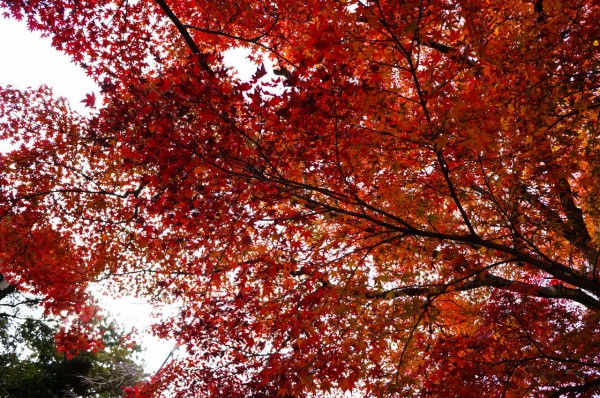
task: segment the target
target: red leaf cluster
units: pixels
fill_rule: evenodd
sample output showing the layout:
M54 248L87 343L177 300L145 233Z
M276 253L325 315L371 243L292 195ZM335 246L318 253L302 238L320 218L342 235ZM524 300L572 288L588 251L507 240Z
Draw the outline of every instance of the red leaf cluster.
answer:
M114 4L108 1L10 1L0 1L5 12L52 37L54 45L84 65L102 88L102 105L88 118L74 114L47 89L21 91L8 87L0 88L0 138L14 145L0 160L1 272L23 287L44 294L52 311L85 309L87 283L109 278L114 288L178 307L177 314L156 324L155 334L176 339L182 352L132 395L136 396L284 397L339 396L349 392L362 396L594 396L600 387L599 363L600 131L598 123L600 66L600 6L594 1L362 1L139 1ZM237 47L250 47L255 73L249 82L240 82L223 63L224 52ZM82 102L94 107L94 93Z

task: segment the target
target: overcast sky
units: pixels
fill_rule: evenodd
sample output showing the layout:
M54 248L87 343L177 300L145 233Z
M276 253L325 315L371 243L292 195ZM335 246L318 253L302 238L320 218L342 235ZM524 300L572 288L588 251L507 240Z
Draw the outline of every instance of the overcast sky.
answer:
M37 34L28 31L24 23L0 18L0 84L5 85L10 84L21 88L30 87L36 87L43 84L50 86L56 95L66 97L70 102L72 107L76 110L85 112L84 106L80 101L85 98L85 94L99 91L96 85L86 75L83 69L71 63L69 58L53 49L48 38L43 39ZM131 298L116 300L99 297L110 316L116 319L126 327L136 327L142 331L139 341L144 347L146 351L143 357L148 372L153 372L158 369L174 346L174 342L164 342L151 338L147 333L143 333L143 329L149 325L152 308L141 301Z
M53 49L49 38L42 39L39 35L28 31L25 24L26 23L0 18L0 70L0 84L11 84L22 88L30 86L35 87L44 84L53 88L55 94L68 98L75 109L83 111L83 105L79 102L85 98L86 93L98 91L97 86L86 75L83 69L69 62L69 58Z

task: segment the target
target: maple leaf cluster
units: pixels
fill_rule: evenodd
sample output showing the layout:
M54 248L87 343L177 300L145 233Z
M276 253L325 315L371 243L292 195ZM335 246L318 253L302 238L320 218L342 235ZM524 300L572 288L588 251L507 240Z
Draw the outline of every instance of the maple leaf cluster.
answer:
M599 298L600 196L600 44L600 7L595 1L431 0L304 1L165 0L122 2L104 0L0 1L3 12L52 37L53 44L87 69L102 89L102 102L90 93L82 102L92 109L88 117L77 115L47 89L0 88L0 138L15 148L0 157L1 271L14 285L45 295L48 311L77 311L89 303L85 287L94 280L111 279L113 288L178 306L178 313L155 324L155 334L175 339L183 352L150 380L128 392L133 396L282 397L339 396L348 391L361 396L592 396L600 390ZM250 81L241 81L222 62L226 50L247 47L258 66Z

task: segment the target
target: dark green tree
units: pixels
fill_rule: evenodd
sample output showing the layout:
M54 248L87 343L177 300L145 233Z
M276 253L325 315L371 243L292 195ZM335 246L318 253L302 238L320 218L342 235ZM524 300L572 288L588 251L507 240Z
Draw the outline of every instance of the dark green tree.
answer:
M57 321L43 316L35 316L35 300L17 298L18 294L12 294L0 302L0 354L0 397L17 398L46 397L50 398L85 397L118 397L124 395L124 388L132 385L141 379L143 375L142 367L135 361L135 353L140 351L140 347L127 342L126 334L116 323L104 318L95 321L102 337L102 349L79 352L71 356L57 350L56 338L60 330ZM20 308L18 312L13 309L25 305L26 309Z

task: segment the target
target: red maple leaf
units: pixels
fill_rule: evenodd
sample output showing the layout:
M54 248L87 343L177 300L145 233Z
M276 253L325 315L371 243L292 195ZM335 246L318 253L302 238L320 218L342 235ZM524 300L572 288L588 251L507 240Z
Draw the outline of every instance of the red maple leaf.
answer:
M81 102L82 103L84 103L86 107L93 108L95 107L96 98L95 93L92 92L91 94L86 94L85 100L84 98Z

